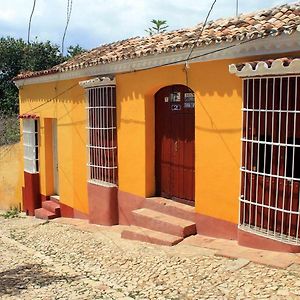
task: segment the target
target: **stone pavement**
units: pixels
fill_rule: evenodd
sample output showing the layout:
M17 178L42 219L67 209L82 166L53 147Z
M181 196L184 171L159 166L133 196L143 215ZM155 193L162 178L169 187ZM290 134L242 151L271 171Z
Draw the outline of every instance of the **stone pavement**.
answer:
M123 226L107 227L89 225L86 221L60 218L54 221L46 222L30 217L7 219L0 217L0 299L117 299L121 300L138 299L300 299L300 267L297 263L298 255L288 255L237 247L232 241L225 241L197 236L192 237L174 247L159 246L119 239ZM252 262L253 258L262 256L266 258L257 262L265 263L273 261L285 261L277 268ZM219 255L232 256L236 255L237 259L228 258Z

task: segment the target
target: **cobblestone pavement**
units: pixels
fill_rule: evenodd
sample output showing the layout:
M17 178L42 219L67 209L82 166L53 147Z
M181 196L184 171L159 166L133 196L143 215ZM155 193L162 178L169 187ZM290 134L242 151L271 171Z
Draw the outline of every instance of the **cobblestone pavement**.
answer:
M199 249L192 246L179 245L171 248L124 240L120 239L120 228L91 227L87 225L77 226L60 222L47 222L28 217L12 219L0 218L0 299L117 299L121 300L138 299L300 299L300 267L293 265L286 270L270 268L265 266L252 263L242 259L234 260L215 256L213 252L208 249Z

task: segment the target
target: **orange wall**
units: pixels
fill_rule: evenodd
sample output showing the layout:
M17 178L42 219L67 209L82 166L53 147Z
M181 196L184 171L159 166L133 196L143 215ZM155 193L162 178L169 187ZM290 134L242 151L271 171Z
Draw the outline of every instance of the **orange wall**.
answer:
M237 222L238 210L239 172L240 146L241 114L241 80L228 73L228 65L233 61L215 61L205 63L191 64L188 73L188 84L194 91L196 95L195 113L196 125L195 139L196 157L195 165L196 189L196 210L200 213L233 222ZM154 152L155 137L154 95L162 87L175 84L182 84L187 85L186 76L182 65L121 75L117 76L118 125L119 169L119 184L120 190L142 196L155 196L155 179Z
M119 190L144 197L155 196L155 136L154 95L161 87L177 84L188 85L195 93L195 143L196 211L206 215L237 223L238 211L241 117L242 80L228 73L228 65L242 61L250 61L256 58L248 58L237 60L227 60L190 64L187 77L182 65L171 66L150 70L116 75L118 143ZM41 118L41 141L40 145L41 161L41 189L44 194L51 194L52 169L51 150L51 129L45 137L44 130L45 126L51 127L47 118L58 118L58 141L60 201L82 212L87 212L88 208L86 179L86 130L85 97L84 90L78 84L79 79L53 83L25 86L20 90L21 108L21 114L51 99L49 103L34 110Z
M58 126L58 146L59 168L59 187L60 201L84 213L88 212L87 194L86 145L86 131L85 94L84 89L80 87L77 80L70 80L53 83L29 85L20 88L20 113L23 114L29 111L40 116L40 169L41 191L42 195L49 195L53 194L53 171L52 148L52 119L56 117Z

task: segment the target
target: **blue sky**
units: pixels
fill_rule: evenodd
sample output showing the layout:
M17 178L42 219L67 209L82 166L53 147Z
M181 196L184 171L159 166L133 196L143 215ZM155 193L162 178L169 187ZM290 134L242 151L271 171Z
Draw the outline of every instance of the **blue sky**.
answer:
M67 46L71 44L78 44L87 49L99 46L101 44L123 39L134 36L142 36L146 34L145 29L149 26L152 19L162 19L167 20L170 29L176 29L194 26L203 21L213 0L90 0L73 0L73 9L69 26L65 42ZM31 34L31 38L37 37L41 41L49 40L60 45L66 21L67 0L36 0L36 8L32 21ZM28 22L32 7L33 0L0 0L1 7L0 14L0 35L27 39ZM239 0L240 12L249 12L282 4L296 2L287 0ZM215 19L223 17L227 17L235 15L235 8L236 0L217 0L216 4L210 19Z

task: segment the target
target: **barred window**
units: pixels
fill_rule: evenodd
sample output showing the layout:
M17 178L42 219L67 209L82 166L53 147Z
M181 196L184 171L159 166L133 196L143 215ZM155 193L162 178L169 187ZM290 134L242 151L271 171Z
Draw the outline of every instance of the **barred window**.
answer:
M249 231L277 240L292 244L300 244L300 136L300 95L299 91L300 81L300 76L278 76L262 78L250 78L244 79L242 150L241 183L240 210L240 228Z
M23 119L23 136L24 158L24 170L29 173L35 173L39 172L39 166L38 145L38 120L32 119Z
M116 97L115 86L111 85L112 86L106 86L94 87L87 90L88 96L88 104L87 108L88 120L88 157L89 161L88 163L89 181L94 183L103 184L110 184L117 185L117 153L116 118Z

